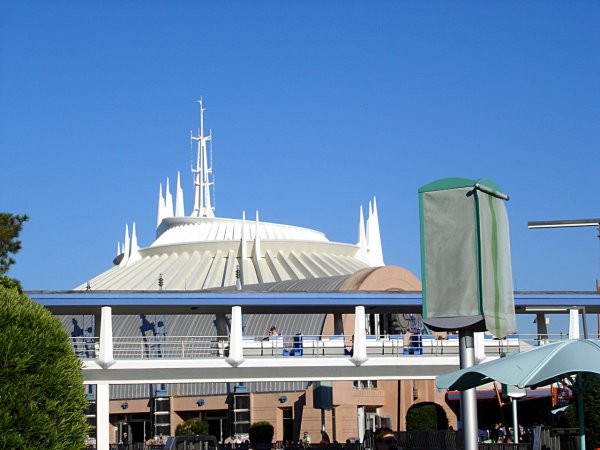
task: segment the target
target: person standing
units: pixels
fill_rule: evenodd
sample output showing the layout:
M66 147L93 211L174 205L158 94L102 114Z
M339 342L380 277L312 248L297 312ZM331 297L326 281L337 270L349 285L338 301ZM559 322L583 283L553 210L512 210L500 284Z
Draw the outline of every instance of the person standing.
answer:
M310 445L311 441L311 438L307 431L306 430L303 434L303 436L301 442L304 446Z

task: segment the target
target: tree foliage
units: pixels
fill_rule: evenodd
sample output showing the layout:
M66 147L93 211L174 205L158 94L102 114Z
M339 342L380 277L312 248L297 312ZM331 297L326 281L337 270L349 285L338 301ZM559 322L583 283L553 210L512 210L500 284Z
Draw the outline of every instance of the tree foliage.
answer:
M600 446L600 383L584 394L584 416L586 439L586 446L594 446L591 448L596 448ZM564 416L569 427L579 428L576 393L575 396L572 404L567 409Z
M197 435L202 436L207 435L209 430L209 426L207 422L199 419L188 419L176 427L175 436L195 436Z
M87 406L87 399L84 392L80 362L72 350L67 334L59 321L48 311L14 288L7 288L0 282L0 449L36 449L67 450L83 448L88 429L84 413Z
M271 443L273 438L274 432L274 428L272 424L266 421L261 421L251 424L249 430L249 438L251 443Z
M406 421L406 427L407 431L420 430L444 430L448 429L448 419L445 411L440 404L430 402L422 402L411 406L407 412Z
M0 275L4 275L15 261L11 256L11 254L16 254L21 248L21 241L17 239L22 229L23 223L28 220L28 215L15 215L8 213L0 213Z

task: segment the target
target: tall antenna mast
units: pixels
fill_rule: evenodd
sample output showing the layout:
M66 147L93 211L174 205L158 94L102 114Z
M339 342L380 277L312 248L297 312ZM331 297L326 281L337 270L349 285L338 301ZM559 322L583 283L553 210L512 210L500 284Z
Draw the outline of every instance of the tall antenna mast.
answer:
M191 136L192 141L197 141L197 155L196 168L191 170L194 176L194 208L191 217L203 217L214 218L214 209L211 204L210 187L214 183L209 176L212 175L212 155L211 157L210 168L208 164L207 151L207 142L212 140L212 129L207 137L204 134L204 111L202 97L199 101L200 109L200 127L198 136Z

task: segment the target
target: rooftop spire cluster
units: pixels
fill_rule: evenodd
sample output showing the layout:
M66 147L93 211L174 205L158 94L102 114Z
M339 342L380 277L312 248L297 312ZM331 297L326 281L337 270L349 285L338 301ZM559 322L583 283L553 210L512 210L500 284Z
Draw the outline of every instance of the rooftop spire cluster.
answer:
M124 242L118 244L115 264L122 268L150 258L150 254L165 255L181 251L185 253L182 261L192 253L194 258L208 258L217 262L212 269L204 276L216 278L210 282L204 283L203 287L212 287L220 276L225 280L239 264L242 282L265 282L272 278L276 280L313 278L354 272L362 267L384 266L376 198L369 202L366 220L361 205L359 213L358 242L354 244L331 243L324 234L318 231L294 226L260 221L258 210L252 225L246 222L245 211L240 219L216 218L214 212L214 193L210 191L214 184L212 165L212 130L205 134L203 100L199 99L200 117L199 128L196 136L191 133L191 144L196 143L195 167L192 167L194 194L194 203L190 215L185 214L184 194L181 184L181 175L178 171L174 195L168 177L159 187L155 241L148 247L142 248L138 247L135 222L130 233L126 225ZM197 245L212 245L205 249Z

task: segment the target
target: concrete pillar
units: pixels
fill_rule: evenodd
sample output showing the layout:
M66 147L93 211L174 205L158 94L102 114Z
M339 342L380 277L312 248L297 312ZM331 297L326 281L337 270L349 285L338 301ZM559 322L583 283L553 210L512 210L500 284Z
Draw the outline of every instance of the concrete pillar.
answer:
M537 326L537 332L539 341L539 345L542 345L548 343L548 335L546 317L544 313L537 313L535 322Z
M340 335L344 334L343 317L344 316L340 313L334 313L333 317L334 321L334 334L336 335Z
M366 347L365 308L364 306L355 306L355 325L353 345L353 354L350 359L355 365L359 366L367 360Z
M100 330L99 355L98 362L103 368L107 368L114 364L113 351L112 319L112 314L111 307L101 307L101 317Z
M215 314L216 322L215 321L217 336L220 337L227 336L228 334L227 323L225 314L219 313Z
M109 405L109 389L110 385L106 384L98 384L96 387L96 436L97 450L109 450L110 438Z
M580 339L580 332L579 311L576 307L569 310L569 339Z
M230 338L229 347L229 354L226 360L231 366L236 367L244 361L242 344L243 340L242 327L242 313L241 306L232 306Z

